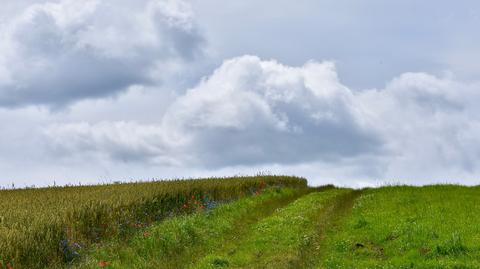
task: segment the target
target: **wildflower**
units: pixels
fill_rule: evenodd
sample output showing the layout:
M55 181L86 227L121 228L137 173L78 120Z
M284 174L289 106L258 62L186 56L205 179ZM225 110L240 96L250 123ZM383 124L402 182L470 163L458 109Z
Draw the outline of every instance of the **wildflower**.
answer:
M14 269L15 267L14 257L11 257L9 262L8 260L5 265L5 268L8 269Z
M100 268L101 267L106 267L110 265L110 262L104 261L105 260L100 260L98 264Z

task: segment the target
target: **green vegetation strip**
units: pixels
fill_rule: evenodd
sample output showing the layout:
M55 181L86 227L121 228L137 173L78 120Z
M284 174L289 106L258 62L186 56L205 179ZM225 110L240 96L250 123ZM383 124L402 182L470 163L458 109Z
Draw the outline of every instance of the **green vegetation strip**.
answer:
M218 178L196 180L183 180L96 186L66 187L58 187L38 189L0 190L0 264L18 269L25 268L49 268L59 266L78 258L78 253L105 240L128 238L132 231L142 228L167 217L194 212L194 206L184 207L194 196L202 206L213 201L229 201L248 196L265 187L276 186L299 188L306 188L306 180L301 178L280 176L257 176L255 177Z
M440 186L430 186L419 188L402 186L365 190L363 195L357 200L351 215L342 225L329 231L324 242L319 268L380 268L385 269L420 268L450 268L455 269L480 268L480 187Z
M324 249L328 248L325 238L327 234L333 230L338 229L338 226L342 224L346 218L350 216L352 209L357 198L362 194L362 190L354 190L345 194L339 195L337 199L326 207L319 216L316 221L316 232L308 244L304 246L296 262L292 263L292 268L316 268L318 263L319 257L323 257Z
M229 242L243 236L250 225L272 213L277 208L285 205L311 190L303 189L270 188L264 193L253 197L245 198L229 204L225 204L206 212L201 211L196 214L169 219L157 225L152 226L141 233L126 244L113 243L110 247L100 248L89 256L88 260L77 266L81 268L98 268L99 264L109 268L184 268L202 256L214 250L223 248Z
M305 247L309 246L314 237L318 236L317 225L318 217L322 215L322 212L333 203L341 196L350 193L350 190L342 189L333 189L328 191L312 193L301 198L286 207L279 210L271 216L259 222L251 230L247 237L237 243L235 248L225 251L219 251L215 254L208 255L192 268L287 268L291 267L295 268L301 258Z

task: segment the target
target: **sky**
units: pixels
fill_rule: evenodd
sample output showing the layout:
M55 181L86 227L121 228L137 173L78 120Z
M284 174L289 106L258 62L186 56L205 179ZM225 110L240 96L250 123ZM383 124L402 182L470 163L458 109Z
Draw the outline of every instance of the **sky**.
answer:
M476 1L423 1L267 0L263 1L181 0L5 0L0 10L0 186L9 187L107 183L117 181L262 174L286 174L306 177L311 185L332 184L355 187L374 186L388 184L414 184L455 183L475 185L480 183L480 34L480 3Z

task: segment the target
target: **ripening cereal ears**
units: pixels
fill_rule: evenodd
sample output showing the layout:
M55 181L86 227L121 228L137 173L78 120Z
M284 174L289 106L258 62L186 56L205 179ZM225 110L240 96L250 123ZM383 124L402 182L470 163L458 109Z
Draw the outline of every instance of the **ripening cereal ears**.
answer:
M307 184L305 179L296 177L259 175L251 177L211 178L205 179L146 182L92 186L62 187L35 189L0 190L0 260L7 268L15 266L15 269L45 267L49 265L69 262L79 257L81 250L93 243L108 238L128 236L132 229L144 228L152 223L173 215L193 212L197 210L207 210L215 207L218 201L227 201L254 194L259 194L268 186L279 186L305 188ZM108 266L108 261L102 261L103 267ZM13 226L17 229L7 228Z

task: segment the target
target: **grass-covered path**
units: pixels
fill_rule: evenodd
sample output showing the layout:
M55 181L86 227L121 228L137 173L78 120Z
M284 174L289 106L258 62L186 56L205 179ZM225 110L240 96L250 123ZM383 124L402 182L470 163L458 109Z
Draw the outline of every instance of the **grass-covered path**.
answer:
M317 218L316 221L315 233L312 239L302 250L296 263L291 267L298 268L314 268L320 266L320 262L326 255L323 250L327 248L325 239L327 234L340 228L345 219L349 217L354 206L355 202L362 193L362 190L352 190L340 196L327 206Z
M242 199L233 203L224 205L206 213L200 213L188 216L172 218L144 231L127 243L115 242L100 248L89 255L87 259L76 265L79 268L96 268L100 267L117 268L220 268L224 267L237 268L271 268L296 267L301 265L303 258L319 235L319 223L325 216L332 217L355 196L351 190L322 188L318 189L281 189L275 188L260 195Z
M302 267L303 254L313 241L318 235L318 220L323 218L326 214L331 214L330 207L343 197L349 195L350 190L339 189L322 192L314 192L300 198L286 207L279 210L272 215L264 219L253 225L246 237L241 240L231 249L221 249L207 256L191 268L216 268L220 266L235 268L287 268L291 267L295 268Z

